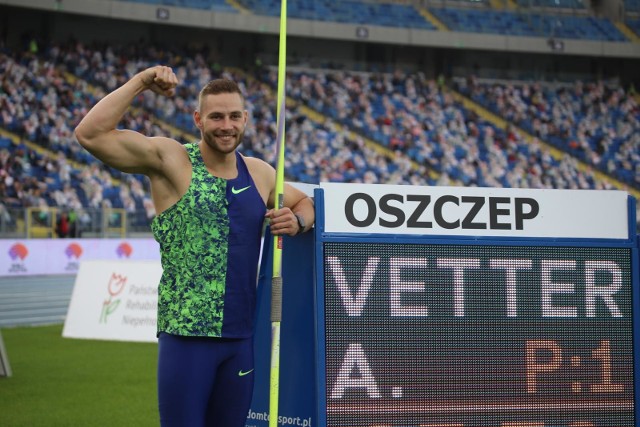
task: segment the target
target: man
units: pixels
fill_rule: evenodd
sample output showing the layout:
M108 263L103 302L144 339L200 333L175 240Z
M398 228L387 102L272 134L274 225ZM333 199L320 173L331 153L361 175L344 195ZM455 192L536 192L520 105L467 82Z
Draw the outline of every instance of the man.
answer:
M170 67L157 66L142 71L97 103L74 130L78 141L99 160L121 171L148 175L151 183L151 192L157 215L152 222L152 231L160 245L163 273L159 286L158 313L158 394L161 425L166 426L200 426L235 427L244 426L253 391L253 327L257 270L263 220L269 219L272 234L292 236L310 229L315 219L312 200L295 188L285 184L283 209L266 209L274 205L275 169L262 160L243 156L235 150L241 142L248 119L242 94L234 82L222 79L210 82L200 92L198 109L193 116L202 137L198 143L183 145L172 139L163 137L147 137L130 130L117 130L116 126L135 97L147 89L164 96L173 96L178 80Z
M70 233L70 221L67 212L62 211L59 216L57 220L55 229L56 233L59 238L64 238L69 237Z

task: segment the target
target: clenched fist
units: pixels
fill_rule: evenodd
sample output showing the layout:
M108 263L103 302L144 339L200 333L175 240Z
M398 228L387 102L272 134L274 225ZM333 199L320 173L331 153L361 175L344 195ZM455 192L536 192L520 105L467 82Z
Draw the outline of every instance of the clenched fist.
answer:
M139 73L140 78L145 86L145 87L158 94L166 96L173 96L175 93L175 89L178 83L177 77L171 68L166 66L156 66L147 69Z

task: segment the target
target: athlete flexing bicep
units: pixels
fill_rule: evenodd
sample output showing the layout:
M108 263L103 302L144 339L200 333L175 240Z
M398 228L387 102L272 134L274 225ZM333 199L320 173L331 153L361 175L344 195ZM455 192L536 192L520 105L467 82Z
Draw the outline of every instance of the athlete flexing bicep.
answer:
M76 128L77 140L92 154L105 163L124 172L145 174L150 178L152 194L157 213L150 227L160 246L163 273L158 286L158 400L162 427L206 425L237 427L244 425L253 390L253 340L256 298L256 281L264 216L270 220L272 233L294 235L310 229L314 220L313 201L302 192L285 183L284 208L265 210L274 206L276 170L262 160L243 156L236 151L241 143L249 118L241 88L229 79L212 80L201 89L193 121L200 131L201 141L183 146L172 138L148 137L132 130L116 130L117 125L136 96L148 89L166 97L174 94L178 79L169 67L157 66L142 71L97 103Z
M161 95L170 96L174 95L177 79L170 67L156 66L145 70L137 74L126 83L100 100L86 115L75 129L75 135L80 144L102 162L123 172L145 174L150 178L152 195L157 212L162 212L175 203L186 190L189 184L190 171L188 158L183 146L173 139L162 137L148 137L132 130L121 130L115 128L135 98L147 89Z

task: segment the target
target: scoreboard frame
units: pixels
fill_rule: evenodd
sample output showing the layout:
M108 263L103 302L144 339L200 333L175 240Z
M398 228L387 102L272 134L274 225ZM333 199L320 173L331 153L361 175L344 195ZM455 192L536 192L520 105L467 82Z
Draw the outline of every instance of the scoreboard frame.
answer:
M608 206L584 209L591 196L611 196L603 191L484 189L438 188L420 188L419 196L406 194L407 186L324 184L314 192L316 207L315 242L316 395L318 400L315 426L397 426L514 427L627 425L630 395L635 426L640 425L640 410L637 406L640 329L640 239L636 234L635 198L625 193L624 213L618 205L613 221L619 223L624 217L623 231L580 237L585 224L602 220L595 211L603 207L606 218ZM512 346L519 336L517 328L541 327L542 334L553 335L551 318L572 324L570 331L548 340L543 336L529 338L519 350L519 362L526 365L517 372L500 358L493 369L486 358L481 361L486 372L524 373L524 377L510 385L513 395L505 395L504 389L494 397L510 404L495 407L508 408L502 415L491 409L490 396L465 412L465 394L481 396L483 392L469 375L476 363L469 356L484 351L496 358L496 346L484 349L463 331L479 331L470 324L480 324L490 338L496 323L504 341ZM450 296L446 303L428 305L421 293L427 280L440 284L446 281L464 295L468 282L493 283L482 276L496 277L496 271L486 270L491 264L503 274L521 281L522 269L539 269L526 282L544 288L547 305L522 308L520 302L491 305L492 310L504 309L503 319L465 305L467 300ZM381 363L388 357L419 371L424 365L410 364L411 357L421 354L417 347L395 360L392 349L404 343L393 339L407 325L410 332L426 331L432 321L440 321L441 330L424 336L439 339L444 352L462 368L449 367L449 372L436 372L448 363L438 359L438 350L428 352L437 369L413 378L402 378L403 369ZM541 225L533 226L534 232L527 231L527 220L532 220L545 204L536 202L538 193L553 200L576 198L587 196L567 216L584 213L571 235L572 218L563 218L562 205L556 214L550 212ZM563 294L573 291L558 280L569 277L560 271L565 268L587 276L580 288L591 304L573 309ZM589 330L605 329L616 325L625 344L618 348L615 341L586 336ZM439 414L443 406L431 405L424 396L437 396L444 392L458 397L443 416ZM595 283L610 280L624 287L624 304L614 303L612 287L609 294ZM605 252L622 260L623 268L607 271L607 265L588 258L587 253L602 256ZM390 283L380 283L381 272L395 279L396 292L379 300L372 296ZM536 323L509 319L505 307L546 318ZM539 254L523 266L506 267L492 257L504 261L511 252L520 263L528 252ZM571 401L582 401L582 410L594 416L568 420ZM469 378L468 384L458 384L448 389L435 381L456 374L456 368L461 379ZM413 389L431 377L433 394ZM467 217L484 195L485 214L477 207L475 220ZM461 356L450 352L462 344L469 345L469 351ZM456 220L456 211L467 200L471 207ZM471 264L456 265L463 253L470 253ZM611 359L620 349L627 350L621 363ZM336 197L336 191L359 195L360 199ZM350 216L355 227L334 224ZM623 393L626 400L617 402L606 394ZM431 207L441 209L440 214L425 207L432 191ZM414 224L430 227L416 230L408 226L413 215ZM609 417L608 412L618 407L620 418ZM369 278L354 286L353 280L365 275ZM559 397L567 393L576 398L567 402ZM569 253L578 260L565 260L561 253ZM458 335L442 333L458 326ZM392 224L386 233L378 224ZM333 405L334 400L345 400L349 404ZM370 335L380 335L382 339L368 341ZM478 293L478 302L491 301ZM424 209L418 215L415 211L421 202ZM443 299L435 290L428 296ZM623 373L634 377L619 381ZM349 346L350 333L357 342ZM381 309L393 314L376 315ZM422 298L420 304L407 297ZM471 228L461 230L465 221ZM548 223L554 231L546 234ZM538 397L544 387L551 389ZM379 372L384 364L389 372ZM548 418L537 419L539 412ZM554 297L561 303L549 303ZM327 217L340 217L337 222Z

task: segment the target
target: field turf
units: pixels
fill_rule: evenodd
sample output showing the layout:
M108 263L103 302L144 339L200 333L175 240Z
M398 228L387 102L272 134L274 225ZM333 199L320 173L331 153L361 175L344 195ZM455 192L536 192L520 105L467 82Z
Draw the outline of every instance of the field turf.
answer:
M63 426L135 426L139 427L160 425L157 408L156 373L157 344L68 339L62 337L62 324L53 326L6 328L1 331L12 372L12 377L0 377L0 426L6 427Z

